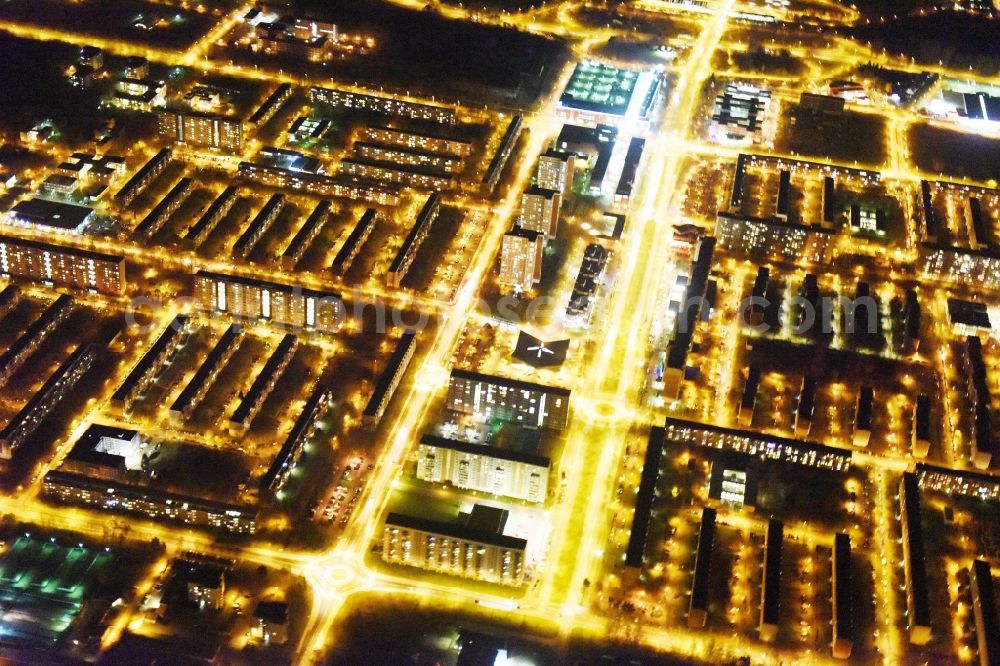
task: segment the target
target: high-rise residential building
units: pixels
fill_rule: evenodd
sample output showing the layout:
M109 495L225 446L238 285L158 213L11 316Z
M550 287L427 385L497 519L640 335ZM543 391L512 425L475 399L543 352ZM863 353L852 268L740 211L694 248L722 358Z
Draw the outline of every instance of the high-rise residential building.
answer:
M238 153L243 149L243 124L239 119L191 111L166 109L158 112L158 130L160 136L180 144L218 149L225 152Z
M45 282L111 294L122 294L126 285L125 272L125 261L123 256L98 253L66 246L55 245L24 239L0 235L0 274L5 276L22 277Z
M421 480L438 483L447 482L458 488L473 490L540 503L545 501L550 463L549 458L531 453L482 444L473 444L431 435L423 435L418 450L416 476Z
M260 320L286 326L312 329L322 332L336 331L344 321L344 306L339 294L327 293L238 276L200 271L194 276L194 296L201 308L210 311L227 313L236 317Z
M532 427L563 429L568 422L570 390L458 369L453 369L449 381L447 404L450 410L486 418L495 418Z
M518 225L523 229L534 231L550 236L555 236L557 230L562 201L562 196L559 191L547 190L537 186L533 186L522 194L520 219Z
M455 522L445 522L389 512L384 526L382 557L383 561L505 585L518 586L524 583L526 540L503 534L509 514L507 510L476 504L468 514L461 514Z
M511 286L522 291L530 290L540 279L545 236L539 232L516 227L504 235L502 244L499 282L503 285Z
M551 190L566 194L572 190L576 156L572 153L550 149L540 156L536 174L537 186L543 189Z

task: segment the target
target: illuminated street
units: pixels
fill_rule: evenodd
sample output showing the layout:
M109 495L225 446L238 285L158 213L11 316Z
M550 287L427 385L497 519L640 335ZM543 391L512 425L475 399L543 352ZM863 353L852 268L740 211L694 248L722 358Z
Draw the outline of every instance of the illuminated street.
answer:
M1000 4L974 0L945 5L824 0L477 0L401 0L248 2L9 0L0 13L0 302L0 661L112 663L738 663L998 663L997 573L1000 569L1000 459L996 426L1000 332Z

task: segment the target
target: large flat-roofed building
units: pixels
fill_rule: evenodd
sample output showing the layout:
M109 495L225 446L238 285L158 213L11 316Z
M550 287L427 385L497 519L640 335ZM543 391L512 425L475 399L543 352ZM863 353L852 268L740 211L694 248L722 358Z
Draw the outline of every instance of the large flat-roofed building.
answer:
M707 320L711 312L712 306L709 296L710 277L716 243L716 238L707 235L698 242L688 282L684 294L684 301L676 318L672 341L668 351L663 376L665 397L672 401L680 398L681 393L689 364L688 357L699 321Z
M238 169L239 176L244 179L276 188L293 190L324 197L336 197L382 205L391 206L399 204L399 194L397 190L370 184L353 182L342 177L303 171L260 163L240 162Z
M780 221L768 218L757 218L721 211L716 218L715 234L720 246L730 251L744 254L761 261L776 258L817 263L829 263L833 257L836 235L828 228Z
M184 238L194 243L198 243L213 231L221 220L226 216L238 199L238 187L231 185L225 188L213 201L199 219L185 231Z
M540 155L536 175L537 187L546 190L567 194L571 191L575 170L576 154L557 150L551 149Z
M561 430L568 424L570 390L464 370L456 369L451 372L449 381L447 405L450 410L486 418L495 418L528 426Z
M128 479L130 471L141 470L144 441L138 430L92 423L75 444L60 466L61 471L87 476L91 478L124 481Z
M177 420L184 420L190 418L214 383L218 375L239 347L243 337L242 327L238 324L231 324L218 340L201 365L170 407L170 416Z
M578 63L560 99L557 112L561 118L584 125L608 124L640 129L648 128L652 113L656 105L661 79L660 70L629 70L590 60L585 60Z
M50 304L42 314L29 325L19 337L0 354L0 388L4 387L9 379L19 370L69 315L73 309L73 300L70 296L63 294Z
M971 470L955 470L919 462L915 466L915 471L921 488L951 495L959 495L978 498L982 500L1000 501L1000 476L982 473Z
M962 285L979 288L994 289L1000 288L1000 252L992 248L973 249L952 246L941 243L925 243L920 246L920 259L918 265L924 274L943 280Z
M504 132L497 148L490 161L481 181L488 193L492 193L498 183L506 165L514 150L523 128L523 114L516 114L512 118Z
M832 556L833 577L832 582L832 656L839 659L848 659L851 655L855 638L855 619L857 611L857 601L853 567L851 559L851 546L850 537L842 532L835 535Z
M418 214L410 231L397 252L388 270L386 275L389 286L399 288L419 250L429 234L433 224L440 212L442 198L440 193L436 192L428 197L424 205Z
M383 415L408 367L416 348L416 331L406 330L397 342L394 350L376 384L373 392L363 413L363 421L368 428L375 428L381 420Z
M213 312L226 313L234 317L263 321L285 326L329 333L338 330L342 324L346 313L343 302L338 294L323 292L233 275L199 271L194 277L194 296L201 308Z
M366 241L375 227L379 217L377 210L369 207L362 215L338 251L331 265L332 270L339 275L343 275L347 272Z
M115 203L122 207L127 207L165 170L172 160L173 154L169 147L165 147L148 160L126 183L114 196Z
M310 90L310 97L313 105L328 105L335 108L346 108L424 120L428 120L444 124L454 124L458 121L455 108L399 100L394 97L371 95L327 88L313 87Z
M292 86L288 83L282 83L277 86L251 116L248 120L250 124L258 127L262 126L270 120L282 107L291 96L293 91Z
M469 514L461 514L456 522L444 522L391 512L387 516L384 526L382 556L384 561L503 585L518 586L524 583L526 540L503 534L508 516L507 510L476 504Z
M330 203L323 199L316 206L305 222L297 231L281 255L282 267L288 270L293 270L312 242L320 232L327 221L331 208Z
M518 224L520 228L541 233L551 237L556 235L562 202L562 195L559 191L549 190L536 186L532 186L521 195L521 210Z
M971 598L972 597L978 649L978 660L980 666L997 666L1000 662L1000 623L997 616L997 607L991 569L989 562L976 559L970 567Z
M904 572L906 592L907 622L910 642L919 645L926 644L931 638L930 607L927 574L918 480L915 474L907 472L903 474L899 485L900 519L904 560Z
M238 431L246 431L249 427L265 401L275 387L285 369L293 357L298 346L298 339L293 334L285 334L249 388L243 396L239 404L229 420L230 426Z
M566 152L586 161L590 168L588 188L590 195L598 196L605 192L605 182L618 137L618 127L600 124L594 127L585 127L566 123L562 128L555 142L555 150ZM623 164L623 175L626 168Z
M669 416L666 420L667 439L684 444L737 452L767 460L776 460L844 473L851 465L852 451L806 441L794 440L765 433L734 429L675 418Z
M244 138L243 123L239 119L185 110L176 110L166 109L158 112L158 131L160 136L167 140L196 147L211 148L230 153L238 153L242 151Z
M712 113L709 134L710 138L717 143L745 145L764 143L772 139L776 128L776 117L770 91L748 84L730 83L716 99Z
M0 432L0 458L7 460L11 459L16 451L36 430L58 404L68 395L73 392L76 386L98 359L102 347L94 342L80 346L63 362L34 395L10 420Z
M355 153L360 159L384 163L394 164L448 174L455 174L461 172L464 162L459 157L394 145L386 145L378 143L360 141L354 144Z
M382 144L399 146L434 153L464 157L471 155L472 151L472 143L467 141L433 133L411 131L385 126L369 126L363 132L363 137L368 141Z
M914 456L921 458L926 457L930 450L933 438L931 420L932 408L930 396L921 393L916 400L912 420L912 452Z
M469 443L432 435L425 435L421 438L417 455L416 477L422 480L437 483L447 482L458 488L472 490L539 503L546 500L550 459L539 455L490 445Z
M45 474L42 490L44 497L55 501L88 506L98 510L141 515L156 520L164 520L240 533L254 533L257 526L257 509L249 506L229 504L153 490L143 486L134 486L104 479L94 479L83 475L54 470Z
M695 562L687 623L689 628L702 628L706 626L708 614L712 551L714 546L716 526L716 510L709 507L703 508L695 558Z
M301 457L306 443L316 430L319 419L326 411L333 397L331 389L322 383L315 387L271 465L261 478L258 486L261 496L278 497L284 488Z
M964 374L967 379L967 392L969 396L973 419L973 433L970 459L974 466L980 469L986 469L990 466L996 447L994 440L992 406L992 397L987 378L987 370L982 351L982 341L977 336L967 336L964 358Z
M624 579L631 584L638 582L642 571L653 507L660 475L661 465L665 444L665 432L663 428L653 426L650 431L635 502L635 507L624 562Z
M541 278L542 263L545 241L545 236L540 232L516 227L504 235L501 248L499 283L521 291L529 291Z
M764 558L759 623L759 630L761 641L772 642L776 639L779 628L781 605L781 578L783 539L783 522L772 519L768 523L765 537L764 550Z
M345 159L340 162L340 175L363 182L374 181L381 183L389 183L396 186L430 190L444 190L451 189L455 181L451 176L441 174L434 170L393 163L379 162L360 159Z
M35 197L18 202L7 214L7 218L11 223L32 228L43 231L52 231L60 233L80 234L93 218L94 209L88 206L84 206Z
M0 235L0 274L11 277L21 277L53 284L117 295L125 292L126 282L124 256L107 254L58 245Z
M137 235L151 236L161 229L169 219L180 207L191 193L194 182L192 178L184 177L178 181L175 185L164 197L143 219L133 232Z
M190 317L177 314L171 322L146 352L112 396L111 404L125 411L130 410L135 399L152 385L165 364L186 338L190 327Z
M234 259L246 260L256 245L281 214L285 204L285 198L283 194L277 193L271 196L234 244L233 255Z

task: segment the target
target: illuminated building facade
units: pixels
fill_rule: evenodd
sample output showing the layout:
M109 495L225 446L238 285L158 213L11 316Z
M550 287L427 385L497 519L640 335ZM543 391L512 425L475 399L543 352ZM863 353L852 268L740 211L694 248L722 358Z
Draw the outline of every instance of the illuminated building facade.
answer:
M535 186L525 191L521 198L521 210L518 225L523 229L538 232L550 236L555 236L558 228L559 216L562 203L562 194L558 191L548 190Z
M340 328L345 315L344 305L339 295L334 293L327 293L232 275L200 271L194 276L194 297L204 310L229 314L235 317L259 320L285 326L302 328L322 332L332 332Z
M547 457L481 444L473 444L431 435L423 435L418 449L416 475L420 480L437 483L447 482L458 488L472 490L539 503L544 502L546 498L550 461Z
M251 506L226 504L192 497L157 491L143 486L134 486L101 479L93 479L83 475L54 470L45 474L42 492L46 498L59 502L84 505L104 511L137 514L156 520L163 520L239 533L254 533L257 527L257 510Z
M495 418L528 426L561 430L568 424L570 390L457 369L451 372L448 390L447 405L450 410L486 418Z
M443 522L390 512L386 519L382 541L382 557L384 561L503 585L520 586L525 580L525 562L526 540L502 534L508 515L508 511L476 504L470 514L463 514L455 522Z
M666 436L668 440L686 444L736 452L769 460L777 460L839 472L847 471L851 464L852 456L851 451L809 442L789 439L768 434L722 427L669 417L666 421Z
M390 97L371 95L327 88L311 87L310 92L311 101L315 105L324 104L328 106L367 111L416 119L428 120L444 124L456 124L457 116L454 108L405 101Z
M422 132L416 132L384 126L371 126L364 129L363 136L366 141L389 146L398 146L430 153L468 157L472 152L472 144L468 141Z
M86 250L0 235L0 271L4 276L21 277L53 284L117 295L124 293L126 285L124 256L99 253Z
M503 236L501 252L499 283L505 286L509 286L521 291L528 291L540 280L545 239L544 235L539 232L516 227Z
M172 110L168 109L158 112L158 130L161 137L180 144L217 149L224 152L233 153L241 153L243 146L243 125L241 120L214 115L183 110Z
M571 153L557 150L549 150L540 156L536 174L537 186L542 189L559 192L565 194L569 193L572 187L575 170L575 155Z
M760 260L775 258L816 263L829 263L833 256L835 236L832 231L823 227L789 223L767 218L755 218L721 211L716 220L715 235L721 247L733 252L741 253Z

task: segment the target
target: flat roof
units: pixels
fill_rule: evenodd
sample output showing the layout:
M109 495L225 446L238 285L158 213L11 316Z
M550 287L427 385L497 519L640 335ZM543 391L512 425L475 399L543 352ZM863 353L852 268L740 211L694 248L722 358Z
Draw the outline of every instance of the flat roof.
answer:
M49 200L36 197L17 203L10 211L27 223L67 230L77 230L87 222L95 210L91 207Z
M288 285L281 284L243 276L219 273L209 271L199 270L194 276L228 283L241 284L271 291L278 291L291 294L298 293L307 297L340 299L341 295L335 292L325 292Z
M578 63L560 99L560 104L564 107L623 116L627 111L639 77L640 72L616 67L603 63L587 60Z
M279 193L274 193L257 213L243 233L239 237L234 245L234 252L248 254L277 218L284 206L285 196Z
M429 434L421 436L420 444L459 452L485 456L493 458L548 468L550 464L550 458L520 451L512 450L496 446L484 444L475 444Z
M238 188L234 185L230 185L225 188L213 201L199 220L186 231L185 238L192 238L199 235L203 231L210 225L219 221L215 219L223 208L230 206L238 192Z
M180 505L188 505L189 509L201 510L219 514L230 514L237 513L242 516L256 516L257 512L253 506L230 504L188 495L179 495L146 487L119 483L103 479L95 479L84 475L56 470L52 470L45 475L45 482L94 490L106 494L113 494L131 498L173 503Z
M303 249L308 240L315 234L319 227L326 222L330 209L330 202L326 200L321 200L314 209L306 221L294 236L288 246L283 253L283 256L289 257L293 257L299 254Z
M959 324L975 328L990 329L991 324L986 304L952 298L948 298L947 305L949 318L953 324Z
M185 177L180 179L177 183L150 212L136 228L136 232L143 233L152 228L161 225L161 218L165 215L166 211L186 197L193 184L193 179Z
M665 430L654 425L651 429L643 465L639 488L637 493L634 514L625 557L626 566L637 568L642 566L652 508L656 493L656 486L659 478L661 461L665 444Z
M856 606L855 585L853 577L853 568L851 558L851 548L850 537L844 533L837 533L834 538L833 561L835 586L833 590L834 599L833 603L837 630L837 637L853 641L855 634L855 626L854 622Z
M180 410L185 409L213 373L219 368L217 367L233 346L238 344L243 334L242 325L234 323L230 325L216 343L194 375L179 395L171 407L171 410Z
M442 196L440 192L434 192L428 198L418 214L414 223L403 243L394 258L389 269L389 273L395 273L400 269L417 240L430 224L431 225L439 212Z
M373 208L368 208L358 221L333 260L332 265L335 267L343 265L356 250L362 238L366 237L377 220L377 211Z
M379 408L395 379L398 371L404 360L413 350L417 333L413 330L406 330L397 342L393 352L389 359L376 384L372 395L364 411L364 416L373 416L378 412Z
M53 252L61 254L66 254L96 261L119 263L125 261L125 256L118 254L105 254L101 252L96 252L66 245L57 245L50 243L43 243L25 238L20 238L0 234L0 245L11 245L30 248L44 252Z
M174 318L140 360L129 374L113 396L113 400L124 400L127 394L131 392L143 377L157 361L157 358L187 326L190 320L189 316L178 314Z
M771 443L781 446L785 446L807 452L823 455L832 455L850 460L853 456L851 450L838 448L804 440L798 440L774 435L764 432L736 429L671 417L667 417L665 425L698 430L731 436L744 437L763 443Z
M762 621L771 625L777 625L780 613L780 589L783 541L783 522L776 520L770 519L767 526L764 577L762 588Z
M72 298L66 294L62 294L44 310L40 316L32 322L22 334L0 355L0 370L4 370L11 361L22 354L29 346L39 344L43 339L44 332L65 317L68 309L72 306Z
M691 609L707 610L708 606L709 586L709 581L711 566L711 557L714 544L716 525L716 509L709 507L704 507L702 515L697 544L696 557L692 583L691 601L690 605Z
M278 345L254 380L251 386L247 391L230 420L241 424L247 417L260 397L266 389L269 383L276 380L276 375L281 367L289 360L294 353L298 343L297 337L292 334L285 334Z
M506 387L513 389L529 391L535 391L551 395L556 395L569 397L570 390L558 387L549 386L535 383L512 379L465 370L459 369L453 369L451 372L451 377L471 381L476 381Z
M456 522L443 522L405 514L389 512L384 523L388 526L420 531L514 550L526 550L527 540L475 528L468 525Z
M905 518L906 529L903 537L907 542L907 548L909 555L910 585L909 595L913 601L913 616L910 620L912 626L930 626L930 607L925 556L918 480L914 473L905 472L900 483L900 493L901 511Z
M165 161L171 159L172 155L172 149L164 147L136 172L115 196L115 200L123 200L129 198L136 187L139 187L143 180L147 178L152 171L158 168Z
M326 403L330 395L330 389L321 383L314 390L296 421L293 427L271 465L262 477L259 483L260 488L270 490L272 486L282 471L288 467L290 461L303 443L303 436L309 429Z

